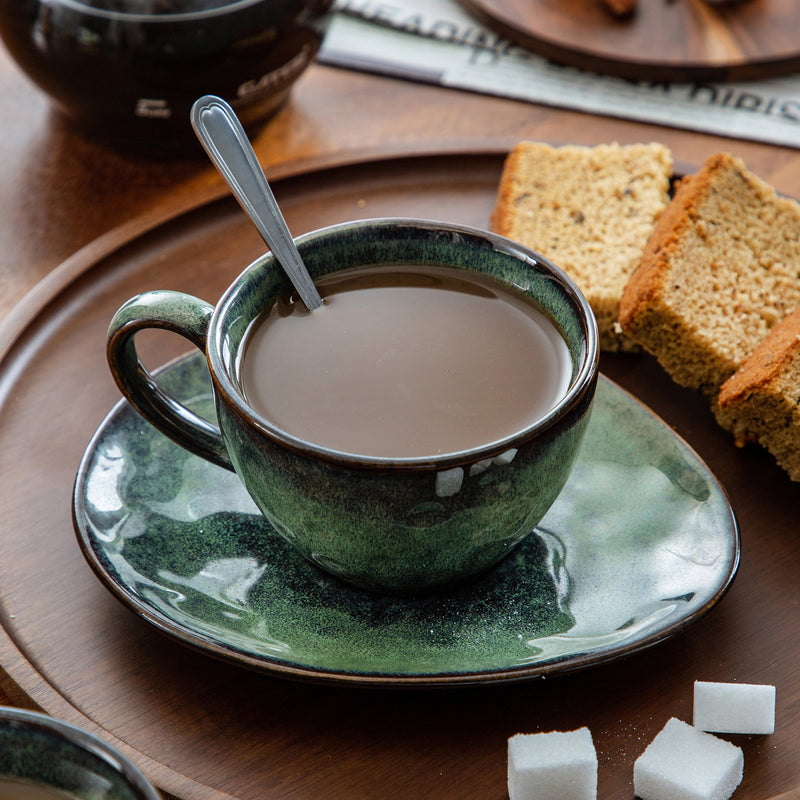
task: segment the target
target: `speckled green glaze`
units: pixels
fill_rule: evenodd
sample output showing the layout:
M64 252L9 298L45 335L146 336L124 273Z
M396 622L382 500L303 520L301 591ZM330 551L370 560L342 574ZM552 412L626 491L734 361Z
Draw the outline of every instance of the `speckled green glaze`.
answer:
M585 442L569 482L535 532L491 571L461 586L415 597L384 596L348 585L309 564L269 526L235 475L183 450L156 431L124 402L112 411L91 442L78 471L74 499L75 529L85 557L109 590L135 612L178 640L233 662L294 677L363 684L454 685L522 679L590 666L651 645L679 632L717 603L728 587L738 566L739 542L734 516L722 489L696 455L648 410L607 380L601 378ZM213 417L214 411L206 365L199 352L176 362L161 373L158 381L199 413Z
M312 277L371 264L389 268L404 264L437 265L478 272L508 283L535 300L562 331L572 358L572 381L567 396L548 415L524 431L482 447L436 458L380 459L338 453L293 437L255 414L243 399L236 368L243 340L252 322L290 288L286 279L269 254L243 272L214 309L193 297L153 291L131 301L118 312L110 326L109 360L118 385L140 412L175 441L218 464L231 465L268 521L311 562L356 585L384 592L411 593L469 578L489 568L527 537L561 491L576 459L589 418L596 383L597 332L590 308L569 278L538 255L507 240L476 229L415 220L360 220L299 236L297 244ZM206 352L214 386L221 438L191 419L142 380L131 333L152 324L181 332Z
M0 776L41 784L66 793L78 800L160 800L160 796L140 771L127 758L98 738L79 728L39 713L13 708L0 708Z

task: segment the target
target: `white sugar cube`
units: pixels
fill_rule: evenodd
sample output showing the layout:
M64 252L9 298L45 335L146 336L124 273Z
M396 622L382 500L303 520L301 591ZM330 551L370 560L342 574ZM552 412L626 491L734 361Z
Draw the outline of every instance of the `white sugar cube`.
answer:
M741 781L743 773L743 753L739 747L672 717L634 764L634 793L643 800L728 800Z
M769 734L774 733L776 690L774 686L749 684L704 682L696 681L694 685L694 726L702 730L724 733Z
M585 727L571 732L553 732L533 734L517 734L508 740L508 791L510 800L595 800L597 793L597 756L589 729Z

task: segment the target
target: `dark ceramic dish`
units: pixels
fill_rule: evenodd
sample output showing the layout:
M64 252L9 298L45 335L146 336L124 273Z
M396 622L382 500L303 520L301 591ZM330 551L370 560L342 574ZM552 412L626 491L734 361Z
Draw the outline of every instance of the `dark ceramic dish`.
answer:
M62 792L67 796L81 800L161 800L160 795L131 761L97 737L71 724L57 720L40 713L13 708L0 708L0 778L37 784Z
M171 154L202 154L189 125L190 105L201 95L211 93L226 99L251 131L276 111L288 95L291 86L314 58L322 38L329 0L95 0L0 0L0 34L11 54L28 76L87 132L115 144Z
M464 586L417 598L388 597L349 587L306 562L271 528L234 474L178 447L149 425L123 400L100 426L79 467L74 496L74 519L81 550L102 583L128 608L157 629L207 654L272 674L340 684L395 686L453 686L523 680L567 672L620 658L677 635L719 602L732 582L740 559L736 521L724 491L696 454L648 409L608 380L600 379L592 417L578 461L561 495L532 535L487 575ZM213 419L214 403L204 357L195 352L158 372L158 383L197 412Z

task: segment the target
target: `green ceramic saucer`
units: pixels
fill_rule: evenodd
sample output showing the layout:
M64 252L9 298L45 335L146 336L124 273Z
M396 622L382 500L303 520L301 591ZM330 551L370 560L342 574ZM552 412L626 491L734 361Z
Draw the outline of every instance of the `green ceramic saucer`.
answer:
M614 384L602 378L581 457L564 491L535 533L491 572L463 587L420 598L392 598L354 589L326 575L297 555L260 515L235 475L187 453L151 428L124 401L116 406L98 429L81 462L75 486L73 511L78 539L87 561L110 591L129 608L162 631L209 654L272 673L313 680L380 685L454 685L518 680L577 669L621 657L671 637L714 606L729 587L739 563L739 538L735 518L723 490L696 454L651 412ZM214 414L205 362L198 352L174 362L159 373L159 382L200 414Z

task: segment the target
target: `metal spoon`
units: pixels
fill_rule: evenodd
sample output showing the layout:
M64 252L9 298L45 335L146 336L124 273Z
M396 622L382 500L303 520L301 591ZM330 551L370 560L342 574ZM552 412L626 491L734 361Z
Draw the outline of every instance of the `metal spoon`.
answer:
M191 122L195 132L210 158L229 185L235 196L288 276L307 308L312 311L320 307L323 302L304 264L274 196L240 121L229 104L219 97L208 95L196 100L191 110Z

